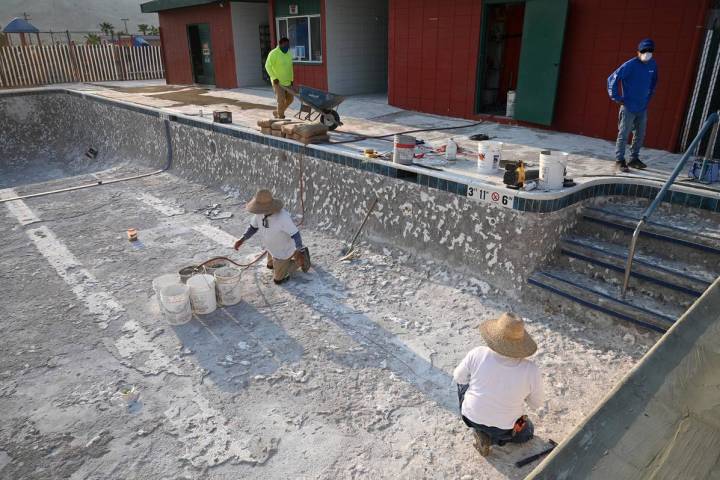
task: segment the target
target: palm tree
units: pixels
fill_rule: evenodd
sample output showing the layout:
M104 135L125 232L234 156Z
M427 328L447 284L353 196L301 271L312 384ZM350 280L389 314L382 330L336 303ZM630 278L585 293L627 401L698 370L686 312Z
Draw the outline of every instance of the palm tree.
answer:
M138 31L144 35L146 35L149 28L149 25L145 24L138 24L137 27Z
M106 35L110 36L112 40L112 38L114 34L114 26L108 22L103 22L99 24L99 26L100 30Z
M149 31L149 35L153 35L155 36L159 35L159 31L158 27L154 26L150 26Z
M85 36L86 44L91 45L98 45L102 42L100 36L94 33L89 33L89 34Z

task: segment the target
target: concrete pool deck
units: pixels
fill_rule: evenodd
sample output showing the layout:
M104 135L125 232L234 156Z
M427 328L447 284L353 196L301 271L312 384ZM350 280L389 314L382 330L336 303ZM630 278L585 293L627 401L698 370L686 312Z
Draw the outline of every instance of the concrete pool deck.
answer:
M445 145L449 138L454 138L463 152L456 162L446 162L441 156L427 152L425 161L427 165L462 181L503 187L502 170L490 175L478 173L476 166L477 142L468 139L472 134L483 133L503 143L503 160L524 160L531 168L538 165L540 151L546 149L569 152L567 174L581 187L589 182L612 179L620 182L641 180L664 181L680 159L680 154L649 148L643 149L641 158L649 166L645 171L633 170L628 174L614 172L614 142L578 135L493 122L489 120L477 126L462 128L475 121L408 111L388 105L386 94L350 96L338 109L345 125L330 134L332 143L352 140L358 136L341 132L350 132L370 136L386 135L412 129L446 127L458 127L454 130L423 132L414 135L434 148ZM212 89L202 95L219 99L219 104L213 107L156 98L168 92L199 87L168 86L162 91L163 81L117 82L70 86L105 97L160 108L168 112L196 116L200 115L211 120L213 109L224 107L233 112L233 123L257 131L257 121L271 116L270 110L259 106L271 107L275 105L274 94L269 87L244 88L228 90ZM392 152L392 136L384 140L367 140L324 147L341 153L359 155L366 148L372 148L379 152ZM684 171L679 177L678 184L689 189L720 191L720 184L707 186L690 182ZM565 189L560 192L522 192L533 198L553 198L570 193L575 189ZM250 108L222 104L222 100L247 103ZM288 111L288 118L297 113L299 103L297 98ZM144 86L151 87L145 92L141 91Z

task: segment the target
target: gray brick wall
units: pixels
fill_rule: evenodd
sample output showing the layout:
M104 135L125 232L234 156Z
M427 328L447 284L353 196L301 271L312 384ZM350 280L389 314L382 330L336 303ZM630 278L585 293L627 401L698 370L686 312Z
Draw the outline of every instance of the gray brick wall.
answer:
M387 92L388 0L326 0L326 31L328 66L328 87L331 92L345 95L354 94Z

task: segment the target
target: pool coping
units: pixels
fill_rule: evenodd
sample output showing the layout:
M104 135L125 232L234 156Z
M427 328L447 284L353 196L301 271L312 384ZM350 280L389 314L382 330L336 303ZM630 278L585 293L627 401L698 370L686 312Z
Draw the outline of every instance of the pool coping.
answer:
M338 152L325 145L305 145L297 141L281 137L269 136L244 126L216 123L209 119L195 117L179 113L169 113L160 108L143 105L64 87L18 89L0 92L0 98L5 97L56 94L66 94L169 120L180 124L215 132L243 140L303 155L372 173L465 197L480 203L530 213L548 213L558 211L585 200L605 196L625 196L647 198L654 198L662 186L661 180L632 177L615 176L599 177L559 191L530 191L516 190L480 181L467 181L467 177L411 165L404 165L378 159L374 159L350 152ZM720 192L673 184L663 198L664 202L716 212L720 212Z

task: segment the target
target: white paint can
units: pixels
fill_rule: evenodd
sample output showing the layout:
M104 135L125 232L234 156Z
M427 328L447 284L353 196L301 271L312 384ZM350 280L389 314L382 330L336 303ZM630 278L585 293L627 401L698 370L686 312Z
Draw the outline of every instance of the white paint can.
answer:
M409 165L413 163L416 141L415 137L407 135L394 135L393 159L394 163Z
M187 323L191 320L192 316L189 294L189 287L180 283L165 286L160 291L158 295L162 314L167 323L171 325L181 325Z
M152 285L154 291L156 295L159 295L162 289L167 286L181 283L181 278L179 274L165 274L157 277L153 280Z
M550 190L557 190L563 187L565 171L567 165L568 153L564 152L555 152L548 150L540 151L539 168L539 179L543 188Z
M235 305L241 301L240 286L241 271L239 269L232 267L224 267L217 269L214 273L214 277L216 282L217 298L218 301L221 305L226 306Z
M478 143L478 161L477 168L480 173L494 173L498 168L501 157L502 143L500 142L493 142L486 141Z
M215 280L213 276L208 274L198 274L193 276L187 281L187 285L190 289L190 298L193 311L197 314L208 314L213 312L217 307L215 287Z
M514 118L515 107L516 93L513 89L507 92L506 117Z

